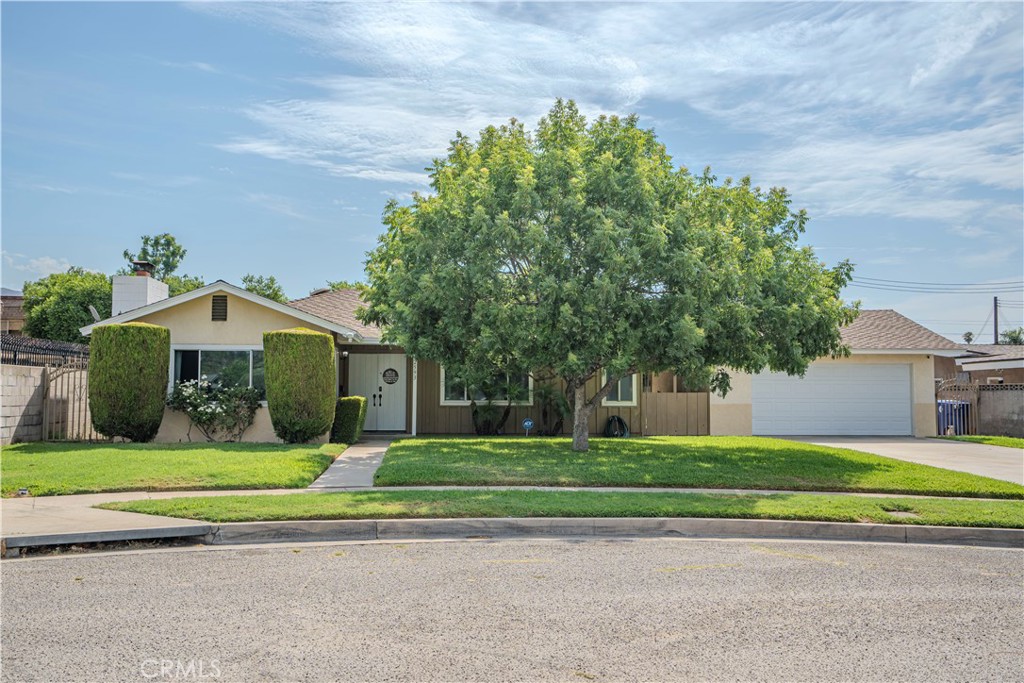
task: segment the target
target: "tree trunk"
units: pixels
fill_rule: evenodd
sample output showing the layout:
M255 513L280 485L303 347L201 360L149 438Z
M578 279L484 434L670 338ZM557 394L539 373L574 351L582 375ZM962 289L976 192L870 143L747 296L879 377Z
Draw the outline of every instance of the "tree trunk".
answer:
M589 448L589 416L593 408L586 399L586 387L585 382L581 382L574 387L573 433L573 443L572 450L576 452L586 452Z

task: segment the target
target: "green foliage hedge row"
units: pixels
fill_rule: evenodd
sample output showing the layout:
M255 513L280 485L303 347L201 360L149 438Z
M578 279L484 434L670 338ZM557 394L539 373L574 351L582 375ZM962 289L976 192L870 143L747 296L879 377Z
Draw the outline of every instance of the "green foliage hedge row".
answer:
M361 395L338 398L330 442L352 444L358 441L363 431L367 410L367 399Z
M151 441L156 435L162 421L167 390L170 352L170 331L164 327L142 323L129 323L99 326L93 330L89 364L89 401L92 423L96 430L107 437L122 437L138 442Z
M303 443L326 433L332 426L335 414L336 378L334 344L329 335L302 328L264 332L264 354L267 404L274 430L278 437L289 443Z

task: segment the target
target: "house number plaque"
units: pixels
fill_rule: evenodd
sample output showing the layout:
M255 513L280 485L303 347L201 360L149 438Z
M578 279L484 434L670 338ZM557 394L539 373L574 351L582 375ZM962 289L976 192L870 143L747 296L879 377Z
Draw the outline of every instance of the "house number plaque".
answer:
M383 373L383 381L387 384L391 385L396 383L398 381L399 377L398 371L392 368L387 368Z

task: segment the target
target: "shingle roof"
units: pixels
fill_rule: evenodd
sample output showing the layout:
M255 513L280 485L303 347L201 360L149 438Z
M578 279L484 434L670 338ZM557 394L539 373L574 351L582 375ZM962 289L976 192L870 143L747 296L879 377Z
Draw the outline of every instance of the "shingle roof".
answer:
M380 339L380 331L378 327L366 325L357 319L355 315L356 310L365 306L361 299L358 291L351 289L321 291L304 298L291 301L288 305L310 314L352 329L367 339Z
M986 356L996 355L1019 354L1024 353L1024 345L998 344L975 344L958 344L959 347L965 350L965 354Z
M890 309L882 310L862 310L856 320L841 331L843 342L854 350L957 350L961 346Z
M842 340L854 350L956 350L963 347L892 310L863 310L852 324L842 329ZM356 289L323 291L288 303L298 309L355 330L368 339L380 339L380 330L375 326L365 325L355 317L355 311L365 305ZM1008 349L1004 345L1001 350Z
M977 347L981 346L986 347L987 351L978 353L984 355L974 355L967 357L962 357L958 358L958 362L962 365L987 362L1014 360L1024 359L1024 345L996 345L971 345L972 352Z

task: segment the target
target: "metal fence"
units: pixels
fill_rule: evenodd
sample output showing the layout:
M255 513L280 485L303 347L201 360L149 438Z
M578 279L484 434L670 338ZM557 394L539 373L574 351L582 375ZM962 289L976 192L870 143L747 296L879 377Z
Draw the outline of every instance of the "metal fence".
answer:
M978 434L979 384L961 376L952 376L936 382L937 432L940 435L969 435Z
M0 335L0 363L12 365L33 366L60 366L73 362L88 361L89 353L89 345L19 336Z

